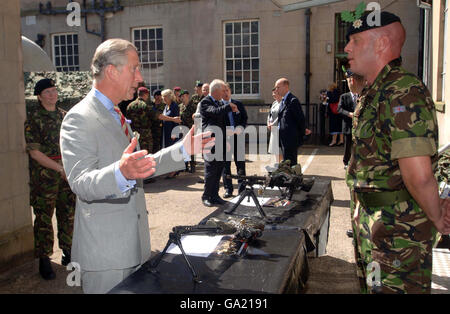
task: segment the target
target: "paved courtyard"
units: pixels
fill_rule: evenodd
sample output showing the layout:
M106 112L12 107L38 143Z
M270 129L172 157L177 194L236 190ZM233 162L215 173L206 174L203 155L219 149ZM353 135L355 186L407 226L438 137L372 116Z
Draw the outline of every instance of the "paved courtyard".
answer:
M299 161L303 168L306 175L313 175L318 180L331 180L334 199L331 210L329 237L326 255L319 258L309 258L310 274L305 293L359 293L355 269L352 242L346 235L346 231L350 229L349 196L348 190L344 179L345 173L342 162L343 147L306 146L301 149L299 156ZM156 182L145 185L146 199L149 218L152 251L161 251L165 245L172 227L178 225L190 225L197 224L200 220L214 211L216 207L209 208L202 205L201 196L203 189L203 184L197 182L203 175L203 166L201 162L195 174L182 173L175 179L167 180L163 177L157 178ZM0 274L0 293L64 293L69 294L82 293L81 288L68 286L66 280L70 272L60 265L61 253L55 240L55 250L51 258L55 269L57 278L52 281L46 281L40 278L38 271L38 260L33 261ZM435 258L440 260L434 264L440 268L434 270L434 275L433 293L450 293L450 275L447 268L450 263L450 255L448 250L443 250L435 253ZM247 156L247 175L265 175L264 167L268 164L266 156ZM235 168L232 164L232 172L235 173ZM220 195L224 192L221 187Z

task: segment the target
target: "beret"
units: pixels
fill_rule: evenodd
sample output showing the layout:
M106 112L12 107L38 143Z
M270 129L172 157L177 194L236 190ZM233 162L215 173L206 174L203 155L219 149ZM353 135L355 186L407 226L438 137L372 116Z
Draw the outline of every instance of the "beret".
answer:
M203 85L203 83L201 81L197 80L195 84L196 87L202 87Z
M34 90L34 95L40 95L42 91L48 88L55 87L55 84L53 80L51 79L46 78L39 80L36 84Z
M181 90L181 87L177 86L176 85L173 89L174 91L179 90Z
M149 93L149 90L145 87L139 87L138 90L139 93L144 92L145 93Z
M158 89L154 91L153 94L154 97L158 95L161 95L161 90Z
M383 27L396 22L401 22L400 18L394 14L386 11L380 11L380 24L373 23L371 18L368 19L369 15L374 12L368 12L364 14L361 18L354 21L347 31L346 38L349 42L351 35L358 33L381 27ZM367 21L371 21L370 22L375 25L369 25Z

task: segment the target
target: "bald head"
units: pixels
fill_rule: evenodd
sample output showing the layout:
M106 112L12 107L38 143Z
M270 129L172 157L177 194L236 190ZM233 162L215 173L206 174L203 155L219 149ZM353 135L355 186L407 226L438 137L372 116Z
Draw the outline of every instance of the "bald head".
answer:
M364 76L370 85L375 79L380 71L391 61L401 56L401 51L405 41L406 35L405 29L400 22L395 22L385 26L376 28L353 34L349 36L349 41L344 50L348 54L347 57L349 61L351 71L360 75Z
M381 48L384 49L380 52L382 58L383 56L388 62L399 57L400 57L402 48L404 44L406 37L406 32L402 24L398 22L396 22L386 26L371 30L375 39L381 41Z
M281 78L277 80L274 87L275 92L281 97L283 97L288 93L289 89L289 80L285 78Z

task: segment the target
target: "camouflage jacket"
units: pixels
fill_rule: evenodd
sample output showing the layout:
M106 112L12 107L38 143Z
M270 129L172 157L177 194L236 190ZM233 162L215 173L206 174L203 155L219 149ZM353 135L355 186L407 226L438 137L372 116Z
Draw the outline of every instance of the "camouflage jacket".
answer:
M440 154L440 158L439 158L437 170L435 173L436 178L438 182L445 182L449 184L450 184L450 148Z
M61 156L59 141L60 130L62 121L66 113L65 111L57 107L55 111L47 111L41 104L32 109L28 114L24 125L25 131L26 151L34 150L38 150L50 157Z
M430 94L425 85L414 75L405 71L401 66L401 59L396 59L384 67L372 85L363 90L354 114L352 132L353 145L351 158L346 179L348 186L358 192L369 192L399 190L405 188L400 172L398 159L407 157L420 156L431 156L434 171L437 159L438 137L437 119L434 104Z
M197 104L205 97L202 95L194 94L191 98L190 102L194 105L195 109L197 106Z
M150 129L152 121L152 108L142 99L138 98L132 102L128 105L126 111L126 115L127 119L131 120L131 125L132 129L140 133L141 133L141 130Z
M196 105L194 105L192 101L189 101L189 102L186 106L183 104L180 105L180 117L182 121L182 124L188 127L189 128L191 128L194 123L193 119L192 117L196 110Z

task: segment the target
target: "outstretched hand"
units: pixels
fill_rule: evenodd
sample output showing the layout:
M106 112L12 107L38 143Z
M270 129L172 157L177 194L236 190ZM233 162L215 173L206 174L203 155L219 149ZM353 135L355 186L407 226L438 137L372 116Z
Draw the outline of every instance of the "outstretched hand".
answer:
M144 179L152 175L156 170L155 168L156 164L153 157L148 156L148 157L143 158L148 154L147 150L142 150L135 152L134 151L137 145L137 141L136 137L133 137L130 143L126 149L125 149L119 162L119 168L124 177L129 180Z
M193 126L183 140L183 145L185 149L187 154L192 155L200 153L206 154L210 152L212 147L215 145L215 138L211 136L212 132L211 131L200 133L194 136L194 130L195 126Z

